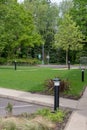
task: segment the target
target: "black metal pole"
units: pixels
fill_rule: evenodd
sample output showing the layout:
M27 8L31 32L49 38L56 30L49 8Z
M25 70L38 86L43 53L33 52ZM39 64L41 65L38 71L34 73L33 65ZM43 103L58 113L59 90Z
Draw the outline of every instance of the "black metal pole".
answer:
M82 69L82 82L84 82L84 69Z
M17 69L17 65L16 61L14 61L15 71Z
M54 111L58 110L56 109L59 108L59 86L54 86Z

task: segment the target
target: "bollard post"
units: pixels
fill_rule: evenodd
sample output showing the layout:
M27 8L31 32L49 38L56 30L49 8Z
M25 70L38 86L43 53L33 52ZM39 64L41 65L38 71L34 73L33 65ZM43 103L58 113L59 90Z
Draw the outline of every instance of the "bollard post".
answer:
M56 109L59 108L59 92L60 80L59 78L56 78L52 81L54 81L54 111L58 110Z
M82 69L82 82L84 82L84 69Z

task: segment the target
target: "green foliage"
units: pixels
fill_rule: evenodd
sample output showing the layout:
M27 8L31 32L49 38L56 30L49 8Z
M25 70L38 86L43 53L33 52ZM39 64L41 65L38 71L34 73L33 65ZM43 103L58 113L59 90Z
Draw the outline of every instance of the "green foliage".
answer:
M79 24L80 29L85 36L85 39L87 43L87 32L86 28L87 24L86 26L87 21L87 17L86 12L87 12L86 3L87 1L85 0L73 0L73 8L71 9L70 16L71 14L74 20L77 24L78 26Z
M67 0L60 2L59 7L60 14L60 18L63 18L65 14L69 13L70 11L73 7L73 1L71 0Z
M33 59L15 59L13 60L14 59L9 59L7 62L7 64L11 65L15 63L13 62L16 60L16 62L18 66L21 65L35 65L39 63L39 60L34 58Z
M59 13L59 10L57 5L50 2L51 1L45 0L40 0L34 1L36 0L28 1L30 0L25 0L24 2L24 6L25 6L27 10L31 11L34 18L36 28L41 36L43 40L44 46L45 50L44 48L45 51L44 52L45 61L46 60L46 56L48 53L48 51L51 55L52 50L50 53L51 47L52 49L52 44L54 39L54 35L56 31L56 26ZM42 55L42 46L39 46L41 47L35 49L34 47L34 51L37 56L40 52Z
M13 106L10 102L9 102L6 107L5 109L6 109L8 115L11 116L12 116Z
M58 47L61 48L66 51L66 63L68 63L68 51L71 50L81 50L83 47L82 43L83 37L82 33L79 28L79 25L78 27L74 21L73 21L71 16L67 14L66 14L62 20L61 25L59 27L58 32L55 36L55 47L58 48Z
M83 91L85 86L87 86L87 72L85 69L85 77L84 82L82 82L81 77L81 70L79 69L70 69L72 70L64 69L62 70L50 68L44 68L33 66L34 67L30 66L32 67L24 66L25 67L21 66L17 66L17 71L14 71L14 66L0 66L0 86L7 88L15 89L20 90L32 92L42 92L46 90L46 87L44 87L44 81L47 79L55 79L53 78L59 76L61 80L62 79L66 79L64 78L68 79L68 80L70 84L70 91L68 91L67 95L73 97L80 97Z
M60 5L55 4L48 0L24 0L24 3L19 4L16 0L0 0L0 55L1 57L10 58L16 57L17 58L28 58L29 56L33 58L37 58L38 53L42 54L42 44L44 43L44 50L45 63L48 63L46 57L49 52L50 58L50 63L65 63L65 50L70 48L71 53L70 56L71 61L75 62L75 60L77 64L78 60L77 62L78 51L84 43L83 54L84 50L87 51L87 28L87 17L86 13L87 11L86 4L86 0L66 0L60 3ZM66 22L65 19L66 14L70 14L69 15L70 20L73 19L70 26L69 22L68 25L63 26L63 30L61 30L62 34L59 33L59 29L61 25L62 21ZM58 39L56 40L57 42L58 47L60 43L60 37L63 44L59 46L62 48L54 49L53 50L54 37L57 32L57 30L60 35ZM78 30L80 30L84 36L84 38L82 42L81 40L81 35L77 34ZM75 29L75 33L72 33L74 29ZM64 45L66 41L67 45ZM77 43L82 43L83 44L79 44ZM32 51L33 49L33 53L32 55ZM66 31L68 30L69 32Z
M80 51L81 55L79 56L83 55L86 56L84 52L84 51L87 52L87 28L86 30L87 26L87 14L86 16L87 9L86 5L87 1L85 0L73 0L73 7L70 12L70 14L75 22L76 22L77 25L79 25L80 29L82 32L84 36L83 42L84 46L82 53Z
M6 64L7 63L7 59L6 58L2 58L1 56L0 61L0 65Z
M30 58L26 59L27 58L23 59L25 58L19 59L10 59L2 58L1 56L0 61L0 65L13 65L15 60L16 60L18 66L19 65L33 65L40 64L40 61L39 60L35 58L32 58L28 59Z
M53 113L48 116L48 118L55 122L59 121L57 122L63 122L64 116L65 118L65 113L63 111L59 110L57 110L54 115L54 113Z
M1 2L0 7L0 17L1 15L0 22L0 54L5 56L6 57L10 57L16 55L17 52L20 48L20 52L22 52L22 48L26 49L30 47L30 46L34 46L36 44L40 45L42 40L41 41L41 37L36 30L36 26L35 28L33 17L32 14L28 11L26 11L24 7L23 6L23 5L16 3L18 2L14 0L10 2L8 0L6 5L4 2Z
M38 110L37 114L41 115L47 118L52 121L57 122L62 122L65 116L65 114L62 110L58 110L54 113L51 112L49 108L48 110L46 107L46 109Z
M51 113L50 110L51 109L46 108L44 109L42 109L38 110L36 114L42 115L43 116L47 116Z
M68 80L62 79L61 78L59 90L61 93L66 93L64 92L68 93L70 90L70 84ZM46 93L51 94L55 93L54 92L54 83L52 79L49 79L45 80L44 84L46 88Z

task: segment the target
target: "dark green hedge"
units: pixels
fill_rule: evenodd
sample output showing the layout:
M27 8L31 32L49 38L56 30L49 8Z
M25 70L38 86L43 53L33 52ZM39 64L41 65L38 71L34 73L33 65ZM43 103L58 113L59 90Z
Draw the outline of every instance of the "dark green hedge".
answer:
M30 59L10 59L0 58L0 64L2 65L6 65L4 64L9 65L15 64L13 63L16 61L18 65L35 65L40 63L39 60L34 58Z

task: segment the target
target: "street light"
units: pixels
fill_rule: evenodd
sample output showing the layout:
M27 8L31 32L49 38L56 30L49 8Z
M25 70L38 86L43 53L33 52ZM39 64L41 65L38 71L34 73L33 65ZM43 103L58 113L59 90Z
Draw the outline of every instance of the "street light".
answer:
M84 82L84 69L82 69L82 82Z
M54 86L54 111L58 110L56 109L59 108L59 91L60 83L60 79L59 78L55 78L54 80L53 78Z

